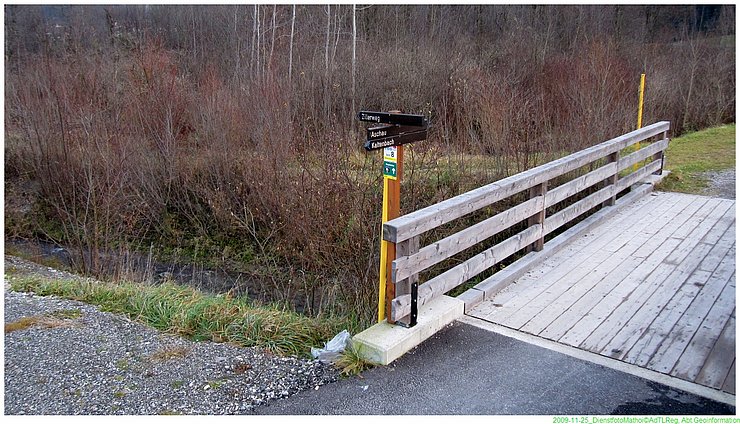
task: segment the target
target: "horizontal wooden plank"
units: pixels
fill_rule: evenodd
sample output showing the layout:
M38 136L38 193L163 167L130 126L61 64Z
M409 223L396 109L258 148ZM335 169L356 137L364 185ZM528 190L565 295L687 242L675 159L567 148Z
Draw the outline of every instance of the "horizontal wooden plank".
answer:
M628 331L632 326L631 322L639 326L642 322L635 323L633 319L655 292L676 292L675 284L681 284L699 264L709 251L706 245L698 243L711 227L711 221L725 211L716 211L716 205L708 204L681 225L683 217L679 217L663 227L663 235L674 233L673 228L693 228L690 236L684 239L655 237L648 241L653 243L652 253L642 264L650 264L648 268L653 268L651 272L638 280L638 285L628 297L617 296L617 304L608 318L591 333L580 346L594 352L610 355L610 349L628 350L615 346L607 347L618 333ZM669 254L657 263L652 259L659 259L657 252L663 251L663 246L669 246L674 243L679 243L668 250Z
M536 224L477 255L420 285L418 291L418 307L460 285L532 243L542 236L542 224ZM391 316L394 320L407 315L410 311L410 295L396 297L391 303Z
M617 240L640 225L646 224L634 234L634 247L641 246L627 260L639 264L632 273L630 264L618 259L612 273L591 287L580 285L586 280L597 281L610 266L595 264L593 272L576 282L583 272L568 256L551 258L521 277L516 282L479 305L488 307L484 311L479 307L467 313L512 328L583 349L728 392L735 392L735 330L735 201L678 194L657 193L654 197L666 213L657 213L649 220L633 214L598 237ZM560 286L546 284L561 272L570 286L566 291ZM588 255L591 249L569 250L573 256ZM666 199L674 198L688 199L667 206ZM610 241L609 248L597 248L599 252L618 249ZM723 281L729 285L719 289L712 286ZM584 262L598 263L591 254ZM635 188L642 189L650 184L637 184ZM538 333L553 316L555 320ZM536 284L544 280L543 288ZM611 219L607 224L619 221Z
M545 248L551 243L594 218L601 224L595 229L599 232L590 232L581 237L574 239L557 254L536 267L516 281L512 286L493 297L482 305L494 303L500 306L490 308L481 315L475 315L484 319L491 314L500 315L499 310L516 308L518 291L534 292L536 297L548 287L543 285L544 277L554 273L564 276L573 268L584 262L602 261L604 248L614 243L620 246L628 242L631 237L629 233L638 234L643 228L647 228L657 215L658 204L662 204L665 196L660 194L639 200L636 204L624 211L617 213L615 217L605 220L597 219L601 214L615 208L604 208L579 223L546 243ZM631 225L616 238L602 235L602 232L609 232L616 228L624 227L624 221L627 216L635 218L635 225ZM673 198L667 197L667 203L675 203ZM557 329L564 331L571 327L572 323L566 327ZM492 316L494 322L499 322Z
M694 271L689 277L659 315L658 314L629 350L621 359L627 362L644 367L659 349L663 342L670 334L676 323L684 313L699 291L700 287L704 285L711 275L708 271Z
M660 349L647 364L648 368L664 373L672 372L674 366L688 346L691 339L710 310L716 300L724 289L734 277L734 273L726 272L731 261L734 265L734 256L730 257L726 256L724 260L728 263L728 267L718 268L701 291L700 295L696 297L685 313L679 320L674 328L678 328L682 330L674 332L666 339Z
M611 185L595 192L590 195L557 213L549 217L545 220L543 232L546 235L576 218L591 209L602 203L607 199L611 197L615 194L615 186Z
M557 340L562 343L589 349L594 345L608 342L614 334L620 329L642 299L649 288L663 280L675 269L675 264L663 263L682 242L677 239L663 236L649 238L655 243L647 243L642 247L649 246L648 253L641 264L618 282L608 297L602 298L591 308L590 312L582 317L564 334ZM683 199L676 204L676 208L670 207L656 220L645 229L652 234L671 234L675 229L685 225L696 225L696 221L686 221L695 209L697 203L703 204L703 198L678 194ZM593 346L593 351L600 351L604 346L600 346L598 350ZM683 214L688 208L691 214ZM670 218L677 210L681 212ZM688 205L683 201L688 199Z
M702 243L706 243L714 246L714 249L729 248L735 245L736 241L735 224L735 217L736 211L735 202L732 201L724 214L715 224L711 231L702 239ZM702 263L699 268L700 270L714 271L722 259L721 255L709 255Z
M528 218L537 212L542 210L544 201L543 196L538 196L515 206L450 236L422 248L415 255L398 257L392 264L394 281L398 281L420 272L466 249L479 243Z
M521 327L522 319L528 319L527 315L546 313L548 308L555 313L562 313L558 319L560 323L567 321L569 325L557 325L556 329L548 327L548 338L552 338L554 332L559 332L558 338L584 315L572 309L589 311L602 297L598 295L592 301L582 302L577 297L570 296L588 284L588 280L606 277L610 272L615 272L617 277L624 277L626 272L612 271L616 262L623 269L629 269L629 264L624 265L620 262L643 243L643 229L654 227L653 222L659 220L660 212L644 205L629 215L635 220L626 228L622 219L611 220L600 227L600 232L596 239L580 252L565 257L561 257L557 267L540 275L534 285L544 285L544 289L526 288L527 294L508 302L497 297L494 301L505 306L490 315L496 322L513 328L520 327L522 331L536 333L555 316L541 316L527 324L527 328ZM561 306L552 305L548 307L543 306L564 292L568 292L560 300L556 300ZM604 208L580 223L576 227L596 216L614 208ZM601 280L598 285L605 284L606 292L613 287L614 283L605 283ZM570 303L577 302L581 304L568 307L561 302ZM606 229L615 221L616 225L609 230ZM659 202L652 201L653 208ZM610 245L615 249L605 249Z
M733 280L731 284L727 284L693 336L690 343L685 349L670 374L679 378L694 382L708 358L717 340L721 338L721 333L728 322L735 307L735 286ZM734 351L731 358L723 358L728 360L724 373L719 384L723 382L727 372L734 358ZM735 333L733 327L733 340Z
M643 148L628 155L621 157L618 161L618 171L621 171L641 161L651 157L658 152L666 150L669 143L669 139L662 139L644 147Z
M735 347L736 323L734 317L730 317L722 332L713 347L706 361L703 365L695 381L696 383L715 388L721 388L726 380L729 373L735 361L736 356Z
M383 239L396 243L420 234L522 191L578 168L635 143L669 130L670 122L662 121L612 139L548 163L462 194L387 222L383 227Z
M612 162L562 185L548 191L545 202L545 207L547 208L560 202L600 182L613 175L617 172L617 163Z
M627 188L652 174L660 169L662 164L662 160L656 160L632 173L624 177L620 178L616 185L618 192L623 190Z
M661 216L659 209L645 215L645 206L632 211L629 225L616 225L609 230L603 226L599 236L610 245L611 249L599 248L599 254L594 254L576 266L564 264L557 282L547 290L507 320L504 325L517 325L517 320L527 319L527 308L531 318L520 330L534 334L543 334L549 338L553 337L558 338L591 310L595 304L609 294L616 284L632 271L643 259L630 257L651 236L645 232L645 228L652 228L656 226L653 222ZM601 210L583 222L614 208L610 207ZM558 275L556 270L550 275Z
M385 223L383 227L383 236L385 240L397 243L435 228L453 220L469 214L506 198L528 189L547 180L543 175L537 175L537 167L529 170L476 189L392 220Z
M690 256L683 258L682 264L694 263L694 267L688 267L689 272L679 267L662 282L660 288L644 298L640 307L631 311L631 318L622 325L610 342L608 346L603 349L603 354L620 359L625 358L636 345L643 345L639 341L652 327L661 325L659 317L663 315L671 315L671 311L667 310L668 305L675 306L682 303L681 294L687 291L693 293L694 287L683 289L684 285L697 283L701 284L708 280L711 274L695 271L697 267L704 257L695 257L694 252L699 253L699 248L686 246ZM728 249L713 249L705 254L709 255L718 254L724 257ZM714 219L710 215L699 225L704 225L709 220ZM688 308L689 302L685 302L682 306L684 311ZM681 251L684 246L680 246L674 253ZM671 254L665 260L671 261ZM697 273L697 280L692 280Z
M592 291L597 292L596 299L600 299L609 293L611 287L598 284L604 280L615 280L629 272L639 263L638 259L629 257L628 252L622 255L612 255L594 265L588 261L573 269L564 278L560 278L551 284L549 289L523 306L512 316L503 321L503 325L532 334L538 334L544 330L565 311L573 312L569 309L582 297ZM631 247L627 245L625 250Z
M687 291L692 294L696 288L695 283L702 284L709 278L710 273L701 273L694 279L697 273L696 268L705 260L706 256L716 256L724 257L729 250L729 246L723 248L716 246L710 250L704 248L698 249L695 243L685 242L680 246L665 259L668 264L679 257L684 257L680 266L661 283L660 289L645 297L638 309L630 310L631 318L625 323L620 328L602 353L620 359L625 358L639 343L639 339L649 332L652 325L661 326L659 316L672 315L672 311L666 310L670 304L672 308L682 303L680 294ZM714 229L716 220L726 212L719 205L696 224L691 225L694 229L691 234L691 240L700 240L705 237L708 232ZM684 311L689 306L686 302L682 307ZM686 284L694 287L683 288ZM707 252L703 255L698 255L702 251ZM687 268L683 269L684 264Z
M735 371L735 367L736 361L734 361L729 371L724 383L722 387L722 391L729 392L727 393L735 394L736 390L735 389L736 376Z

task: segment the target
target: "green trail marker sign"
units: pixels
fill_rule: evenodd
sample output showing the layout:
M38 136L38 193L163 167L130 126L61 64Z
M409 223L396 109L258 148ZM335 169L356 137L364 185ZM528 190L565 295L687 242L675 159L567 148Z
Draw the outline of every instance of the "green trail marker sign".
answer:
M396 146L392 146L384 148L383 167L383 176L390 179L395 180L397 179L397 168L398 154Z

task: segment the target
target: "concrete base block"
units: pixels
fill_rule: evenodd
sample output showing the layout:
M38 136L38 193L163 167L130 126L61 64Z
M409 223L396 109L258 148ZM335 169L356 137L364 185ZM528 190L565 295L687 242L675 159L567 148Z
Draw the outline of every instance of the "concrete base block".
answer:
M458 299L447 296L441 296L420 307L416 326L409 328L389 324L384 321L367 329L353 337L353 344L364 359L380 365L387 365L424 341L442 328L464 315L464 302Z

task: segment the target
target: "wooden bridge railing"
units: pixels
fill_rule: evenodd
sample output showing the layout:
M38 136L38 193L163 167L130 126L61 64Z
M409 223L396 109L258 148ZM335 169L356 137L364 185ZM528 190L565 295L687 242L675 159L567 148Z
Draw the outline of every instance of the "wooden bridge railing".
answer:
M392 272L387 277L396 289L387 291L387 319L389 323L400 322L413 325L416 321L417 308L435 298L457 287L522 249L542 250L546 236L599 205L614 205L617 194L650 175L662 173L663 154L668 145L669 122L662 121L623 135L548 163L498 181L386 222L383 227L383 239L396 245L396 258L392 264ZM526 190L528 194L525 200L493 216L438 241L420 248L419 239L421 234ZM418 280L419 273L524 221L528 224L524 230L495 245L419 285ZM554 188L548 189L548 183L570 172L589 165L599 167ZM622 150L637 143L658 138L638 150L620 157ZM582 198L575 196L594 186L602 187ZM548 217L547 210L556 204L558 211ZM650 161L633 172L633 164Z

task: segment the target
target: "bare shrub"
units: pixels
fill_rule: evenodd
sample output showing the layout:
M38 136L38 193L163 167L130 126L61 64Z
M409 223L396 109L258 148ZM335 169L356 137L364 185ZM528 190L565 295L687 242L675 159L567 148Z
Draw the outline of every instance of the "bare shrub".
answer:
M353 312L369 322L374 314L382 190L379 157L360 150L365 128L356 121L353 107L421 113L430 118L429 140L407 147L401 212L414 210L634 129L640 72L648 73L644 123L669 119L675 134L735 120L734 7L672 6L482 6L478 5L310 6L130 6L106 8L60 7L57 16L46 16L39 7L6 7L5 158L6 192L25 201L6 203L6 229L11 236L43 238L73 247L75 266L84 273L124 275L132 270L131 253L185 259L203 266L243 271L275 299L301 305L313 315L337 309Z

